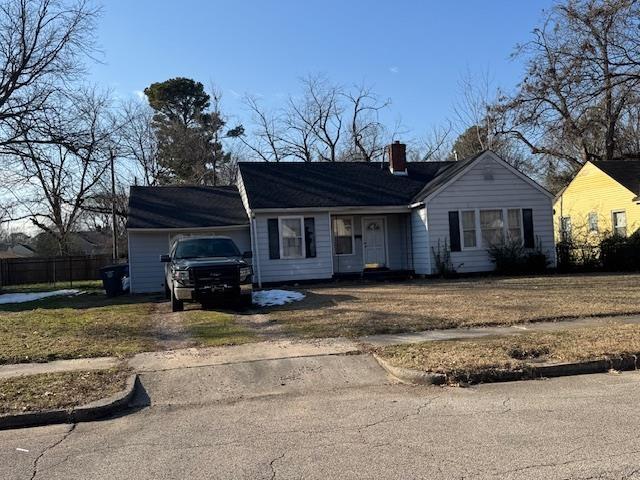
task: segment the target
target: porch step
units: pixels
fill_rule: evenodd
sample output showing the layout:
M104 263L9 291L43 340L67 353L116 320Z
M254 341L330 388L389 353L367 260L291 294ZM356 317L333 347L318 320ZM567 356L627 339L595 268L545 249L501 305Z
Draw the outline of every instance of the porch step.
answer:
M409 278L416 273L412 270L394 270L387 268L378 268L374 269L366 269L358 273L336 273L333 278L340 279L359 279L379 281L405 279Z

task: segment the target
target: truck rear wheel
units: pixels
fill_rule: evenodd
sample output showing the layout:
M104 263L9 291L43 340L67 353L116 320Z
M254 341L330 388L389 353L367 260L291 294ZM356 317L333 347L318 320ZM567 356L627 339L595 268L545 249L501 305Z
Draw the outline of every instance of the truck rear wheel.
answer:
M179 312L184 310L184 302L176 298L173 289L171 289L171 302L172 312Z
M252 306L252 297L251 293L247 294L242 294L238 296L238 300L237 302L239 307L244 309L249 308Z

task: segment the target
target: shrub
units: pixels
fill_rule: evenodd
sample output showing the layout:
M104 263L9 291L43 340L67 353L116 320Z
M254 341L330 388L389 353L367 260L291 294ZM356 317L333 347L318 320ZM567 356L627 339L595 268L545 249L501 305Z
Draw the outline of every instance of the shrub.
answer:
M505 240L504 242L490 246L488 252L492 261L496 266L496 272L507 274L532 273L538 273L543 271L547 268L548 262L547 256L538 246L533 250L529 250L524 248L519 240Z
M444 242L442 246L440 240L438 240L437 249L432 246L432 250L434 261L438 275L442 277L450 277L456 273L452 263L451 256L451 251L448 244L446 240Z
M600 245L602 265L604 269L614 271L627 271L640 270L640 229L628 237L624 237L617 235L612 235L603 239Z

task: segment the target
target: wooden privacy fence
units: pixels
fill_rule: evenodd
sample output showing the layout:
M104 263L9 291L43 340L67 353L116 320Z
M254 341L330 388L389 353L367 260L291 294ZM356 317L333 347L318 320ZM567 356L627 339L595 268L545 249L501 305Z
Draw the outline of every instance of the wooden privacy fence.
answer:
M89 256L43 257L35 257L0 259L0 287L4 286L37 283L69 282L85 280L100 280L100 268L113 263L111 255L94 255Z

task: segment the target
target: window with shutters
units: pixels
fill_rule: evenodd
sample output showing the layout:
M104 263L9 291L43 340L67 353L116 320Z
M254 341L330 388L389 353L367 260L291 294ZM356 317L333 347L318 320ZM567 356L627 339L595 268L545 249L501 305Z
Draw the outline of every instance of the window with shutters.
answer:
M461 211L461 218L462 244L464 249L475 248L477 247L476 212L473 210Z
M334 246L334 253L336 256L345 255L353 255L354 251L354 240L353 217L334 217L332 220L332 226Z
M301 258L305 258L304 226L303 217L280 217L279 220L280 246L280 258L284 259Z
M450 235L455 235L459 240L459 245L465 250L471 250L479 248L488 248L492 245L499 244L506 240L518 242L526 248L534 248L535 242L533 220L533 210L529 208L501 208L497 209L486 209L464 210L450 212ZM456 225L455 231L451 230L452 218ZM457 224L459 220L459 233Z

